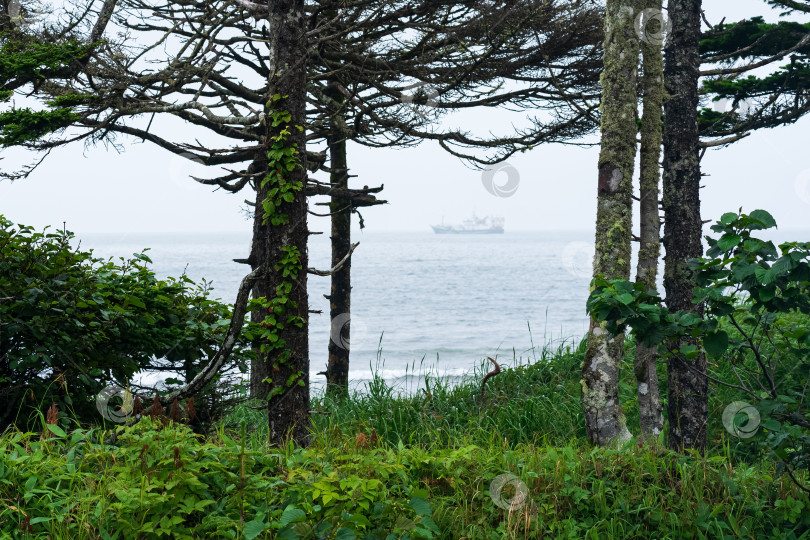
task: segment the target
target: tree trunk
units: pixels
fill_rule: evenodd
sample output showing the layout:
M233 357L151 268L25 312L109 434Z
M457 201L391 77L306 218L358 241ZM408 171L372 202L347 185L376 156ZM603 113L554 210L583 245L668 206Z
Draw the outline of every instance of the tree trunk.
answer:
M351 256L341 267L331 275L330 306L330 315L331 327L328 347L327 392L333 396L346 395L348 391L348 379L350 350L351 290ZM327 95L332 99L335 109L330 117L328 141L330 156L330 182L333 188L348 189L347 145L346 135L348 130L343 117L342 107L345 99L338 84L332 84L328 89ZM331 229L332 269L336 267L349 253L351 246L351 226L352 200L333 196L330 203Z
M297 165L288 170L279 166L271 167L274 157L268 156L265 168L268 176L258 185L250 262L254 269L261 268L263 273L254 286L253 298L265 298L265 309L252 312L252 320L261 325L265 332L255 343L257 357L251 377L251 396L267 400L270 439L273 443L280 444L289 436L298 444L307 444L309 425L309 379L307 265L307 200L303 189L307 179L305 139L304 135L306 95L306 33L303 0L278 0L268 4L269 14L269 78L265 124L268 150L282 137L284 149L296 148ZM280 198L280 191L291 186L299 187L285 193L293 194L290 201ZM290 119L278 122L279 113L289 112ZM265 209L266 201L273 201L275 208Z
M665 265L664 280L667 307L672 311L689 310L701 313L703 308L692 303L693 276L686 261L702 254L702 225L700 211L699 184L701 179L697 114L698 106L699 48L701 13L701 0L668 0L668 13L672 20L672 33L668 40L664 72L666 89L669 97L665 104L663 193ZM696 449L703 453L706 444L707 396L706 360L703 354L693 360L682 358L677 351L683 343L697 344L691 339L672 344L676 352L668 361L668 392L669 447L676 450Z
M605 49L602 91L601 149L599 158L598 195L594 275L603 274L607 279L630 278L632 208L632 184L636 147L637 89L639 41L634 24L637 2L625 0L608 0L605 27ZM604 327L592 319L588 335L586 354L582 374L582 396L587 434L590 441L603 446L631 438L619 400L619 367L623 353L623 335L612 338Z
M642 87L643 91L643 112L641 126L640 172L640 246L636 279L649 290L655 290L660 248L659 184L660 180L659 165L662 140L662 111L664 94L663 75L663 62L660 38L663 34L663 21L652 16L661 13L662 0L651 0L646 3L645 20L641 21L641 26L647 30L641 42L643 65ZM638 340L636 347L634 370L636 376L641 435L645 439L655 439L663 429L663 419L656 363L658 358L657 347L648 347ZM647 28L659 23L657 28Z

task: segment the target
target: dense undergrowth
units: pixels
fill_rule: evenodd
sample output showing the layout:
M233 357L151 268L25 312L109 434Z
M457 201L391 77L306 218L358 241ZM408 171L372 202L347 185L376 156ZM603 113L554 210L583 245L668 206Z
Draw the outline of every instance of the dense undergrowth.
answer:
M7 430L0 442L0 529L4 536L27 538L370 538L506 539L510 538L810 538L810 502L806 493L780 473L778 464L761 456L754 441L735 440L720 426L711 424L709 457L682 456L663 450L661 444L630 444L620 449L594 449L582 441L578 383L583 346L564 346L522 363L518 361L488 382L483 401L480 397L480 372L457 384L426 375L420 391L404 396L378 378L343 402L318 399L312 405L325 414L315 415L310 448L269 448L260 413L246 406L236 409L209 437L196 436L184 425L161 426L148 418L131 427L72 429L69 419L48 428L49 437ZM718 388L712 392L712 416L734 397L732 389ZM623 400L632 402L632 380L622 383ZM628 422L637 433L637 416L628 410Z

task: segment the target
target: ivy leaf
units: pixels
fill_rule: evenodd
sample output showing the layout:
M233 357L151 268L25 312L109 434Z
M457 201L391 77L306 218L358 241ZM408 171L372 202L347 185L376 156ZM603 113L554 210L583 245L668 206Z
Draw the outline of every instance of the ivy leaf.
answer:
M417 526L412 520L408 518L403 515L399 515L396 521L394 526L395 530L399 530L406 531L412 530Z
M299 535L297 531L296 531L294 527L285 527L279 531L277 538L281 540L300 540L303 536Z
M758 294L759 299L763 302L768 302L775 298L776 294L776 288L772 286L768 287L764 287L759 289Z
M773 432L778 431L782 428L781 423L771 418L767 418L762 422L761 426L766 429Z
M616 299L620 302L625 305L628 305L632 303L634 299L633 295L628 293L624 293L616 296Z
M356 536L355 532L350 529L344 528L339 528L336 534L335 540L355 540Z
M693 312L686 312L681 314L678 323L680 326L687 327L694 326L702 321L701 316Z
M774 276L770 269L759 266L755 269L755 275L758 282L764 285L772 283L774 280Z
M306 515L303 511L292 506L288 506L284 511L280 519L280 526L283 527L289 524L294 522L301 521Z
M724 331L719 331L719 332L707 334L704 338L703 345L704 343L704 348L708 354L716 358L721 357L727 349L729 344L729 335Z
M776 261L772 266L770 272L776 277L781 276L785 274L790 270L793 263L793 259L789 256L783 256Z
M128 295L126 298L126 302L131 305L132 305L141 309L145 309L146 307L145 303L141 300L138 298L134 296Z
M756 271L757 265L750 263L742 262L742 261L732 266L732 278L738 281L741 281L750 276Z
M436 523L429 517L422 517L419 522L420 526L424 527L424 528L436 533L441 533Z
M427 516L431 515L431 508L429 503L426 499L419 497L414 497L409 504L419 516Z
M251 521L246 523L244 529L244 535L247 540L252 540L261 534L265 529L267 525L261 520L255 519Z
M765 229L769 228L776 227L776 222L772 215L768 212L764 210L759 209L751 212L752 213L748 216L752 219L757 221L762 224Z
M720 223L723 225L729 225L735 221L738 217L738 214L733 212L727 212L729 213L725 213L721 216Z
M729 251L738 245L741 241L741 236L737 234L728 233L721 237L717 243L718 248L725 252Z

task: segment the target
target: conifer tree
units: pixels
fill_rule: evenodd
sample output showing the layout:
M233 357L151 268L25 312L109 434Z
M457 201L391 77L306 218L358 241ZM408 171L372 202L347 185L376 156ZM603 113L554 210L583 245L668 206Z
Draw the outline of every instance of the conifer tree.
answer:
M664 95L662 45L666 30L661 8L662 0L647 0L637 26L645 31L641 32L642 74L641 81L642 103L643 111L640 124L639 199L640 214L639 233L639 250L636 274L636 281L642 283L647 290L655 290L660 252L660 221L659 208L660 162L662 137L662 118ZM642 438L654 439L663 429L663 418L657 369L658 352L656 347L649 347L637 340L634 367L636 380L641 433Z
M565 141L590 131L596 104L584 109L571 107L553 84L562 82L576 90L598 71L598 47L589 47L599 14L588 1L528 4L504 14L505 2L483 2L472 5L443 2L413 4L409 2L341 2L334 17L334 1L307 5L307 117L301 125L309 148L325 141L336 162L326 167L326 152L306 151L309 171L323 168L333 176L330 184L307 177L302 191L306 196L331 196L331 205L344 211L378 203L374 196L380 188L347 189L347 172L340 162L340 147L347 139L374 147L410 145L426 140L435 141L453 154L477 162L495 161L542 142ZM170 62L157 68L146 62L157 54L149 44L109 44L108 53L70 84L50 86L53 95L85 92L92 86L104 89L104 100L84 106L77 124L87 129L85 136L112 139L116 134L134 136L210 166L225 168L227 174L198 181L233 193L256 187L267 174L267 137L262 110L270 97L265 56L270 28L266 25L267 9L253 2L190 4L166 2L159 7L136 0L121 0L127 16L116 20L136 35L153 34L174 52ZM442 111L483 106L508 106L530 112L541 104L555 112L553 119L532 117L527 129L497 137L476 137L463 130L439 130L434 123ZM152 125L152 117L172 116L227 140L220 147L172 138ZM341 244L330 270L310 272L339 276L350 260L348 236L336 235ZM266 375L257 368L251 386L257 390ZM345 386L347 369L342 367L334 382ZM255 251L246 261L257 269ZM254 310L257 325L266 321ZM257 210L264 198L251 203ZM294 331L305 336L304 326ZM436 103L427 95L436 92Z
M630 279L630 259L633 175L636 152L636 133L639 39L634 22L640 3L633 0L608 0L605 21L604 70L602 77L601 145L598 166L598 187L594 275L602 275L608 279ZM619 367L623 354L623 336L611 336L601 323L591 319L582 374L582 400L584 408L586 430L589 440L603 446L630 438L618 393L619 383Z

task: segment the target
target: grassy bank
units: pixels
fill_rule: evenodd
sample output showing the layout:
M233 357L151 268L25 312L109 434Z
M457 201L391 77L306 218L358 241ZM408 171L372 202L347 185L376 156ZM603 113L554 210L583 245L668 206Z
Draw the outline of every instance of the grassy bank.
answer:
M579 398L579 368L583 353L582 346L564 346L491 378L480 400L480 371L456 385L428 376L423 390L405 397L378 378L344 402L316 399L313 436L310 448L268 448L260 414L247 407L237 408L210 437L196 437L184 426L163 427L147 419L132 427L118 427L116 444L109 444L110 429L49 429L50 437L8 431L0 441L0 529L6 536L38 538L355 538L440 538L445 539L568 538L810 538L810 503L806 494L779 473L777 464L761 459L750 442L733 439L721 427L710 425L711 450L707 458L672 454L655 445L639 446L635 442L619 450L594 449L584 443ZM712 416L735 397L724 389L712 393ZM629 404L635 391L630 380L622 384L623 399ZM629 426L637 433L637 417L628 409Z

